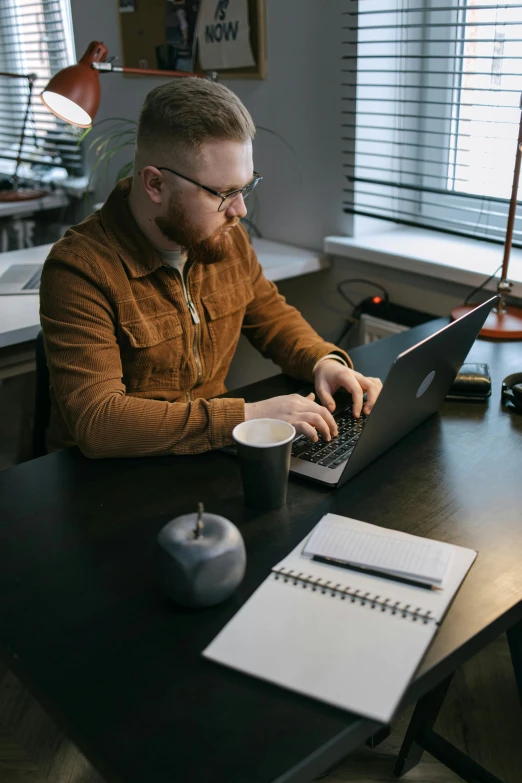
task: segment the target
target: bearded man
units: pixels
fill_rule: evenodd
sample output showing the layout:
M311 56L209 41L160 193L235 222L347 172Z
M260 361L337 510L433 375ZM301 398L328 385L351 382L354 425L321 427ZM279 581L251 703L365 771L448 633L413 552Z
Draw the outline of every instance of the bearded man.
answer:
M315 442L320 434L326 441L337 434L332 396L341 386L353 395L353 415L370 412L381 387L381 381L356 373L347 354L323 340L265 277L240 220L247 214L245 200L262 178L253 169L254 124L246 108L226 86L196 78L174 80L152 90L146 97L139 119L133 176L119 182L101 209L70 230L51 249L44 267L40 286L41 320L50 375L51 413L46 442L50 451L76 444L87 457L123 457L196 453L228 445L235 425L247 419L268 417L286 420ZM241 331L260 352L277 363L285 373L313 382L318 396L285 395L255 403L216 397L226 391L224 383Z

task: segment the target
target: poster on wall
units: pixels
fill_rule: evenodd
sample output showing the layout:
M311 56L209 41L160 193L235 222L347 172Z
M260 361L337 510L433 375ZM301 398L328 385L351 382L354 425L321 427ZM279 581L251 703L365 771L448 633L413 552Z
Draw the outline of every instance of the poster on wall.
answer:
M196 33L197 29L200 0L166 0L167 7L166 22L166 47L158 47L157 53L158 67L162 70L174 70L188 72L194 71L194 67L197 38Z
M199 62L203 70L218 70L239 68L252 66L256 64L253 56L250 41L250 30L247 0L201 0L199 12L198 43Z
M158 69L167 74L180 71L200 74L207 70L216 70L226 78L266 78L266 49L265 0L118 0L123 66L142 69L144 75ZM201 47L201 58L198 51Z
M200 0L119 0L123 56L124 64L128 66L167 71L193 72L195 65L198 17Z

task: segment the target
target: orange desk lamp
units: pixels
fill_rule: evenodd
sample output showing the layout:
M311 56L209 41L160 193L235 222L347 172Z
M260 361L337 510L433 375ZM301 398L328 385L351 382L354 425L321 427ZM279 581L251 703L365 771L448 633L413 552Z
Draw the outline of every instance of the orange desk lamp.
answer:
M508 280L508 268L514 227L522 153L522 112L521 112L513 181L509 208L501 276L497 284L498 302L488 317L481 331L480 336L499 340L522 339L522 309L506 305L504 297L509 296L512 289L512 282ZM457 318L474 309L474 305L464 305L453 310L451 314L453 319ZM522 94L521 96L521 110L522 108Z
M205 79L205 75L182 71L170 71L125 67L114 65L112 59L108 57L108 49L102 42L92 41L77 64L61 70L53 76L40 96L44 104L58 117L68 123L85 129L91 126L99 106L101 93L99 78L99 72L113 72L138 75L149 75L183 77L197 76Z

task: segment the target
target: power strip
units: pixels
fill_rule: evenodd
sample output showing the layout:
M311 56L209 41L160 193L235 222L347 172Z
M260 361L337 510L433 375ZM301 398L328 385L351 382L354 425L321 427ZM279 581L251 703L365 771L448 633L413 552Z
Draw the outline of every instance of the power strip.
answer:
M363 301L360 306L359 332L358 337L359 344L368 344L375 341L407 330L412 327L426 322L436 317L413 309L395 305L375 295Z
M425 323L436 318L437 316L406 307L394 304L379 296L374 296L366 298L359 306L359 312L376 318L409 328Z

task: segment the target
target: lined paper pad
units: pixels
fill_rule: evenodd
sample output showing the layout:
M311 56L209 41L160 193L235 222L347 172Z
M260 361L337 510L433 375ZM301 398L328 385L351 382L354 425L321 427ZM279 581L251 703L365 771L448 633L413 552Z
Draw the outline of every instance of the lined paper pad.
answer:
M429 584L439 585L443 582L451 556L451 549L436 542L411 536L406 539L386 534L385 529L380 529L378 533L368 532L351 528L334 515L327 514L316 527L303 550L305 555L317 555L342 561L346 563L381 571L385 573L418 579Z
M438 626L476 556L476 552L441 542L435 542L451 554L443 589L435 591L360 572L350 572L337 566L314 561L305 553L316 530L328 519L351 530L392 537L404 545L419 541L418 537L329 513L307 538L299 543L274 569L305 576L309 580L319 579L326 585L333 585L334 589L317 589L292 579L276 578L277 574L272 572L202 653L208 659L329 704L384 723L390 722ZM430 622L415 621L392 608L397 603L429 614ZM349 587L352 592L356 589L363 598L353 601L343 597L335 588ZM386 611L381 611L368 596L387 601L392 606Z

